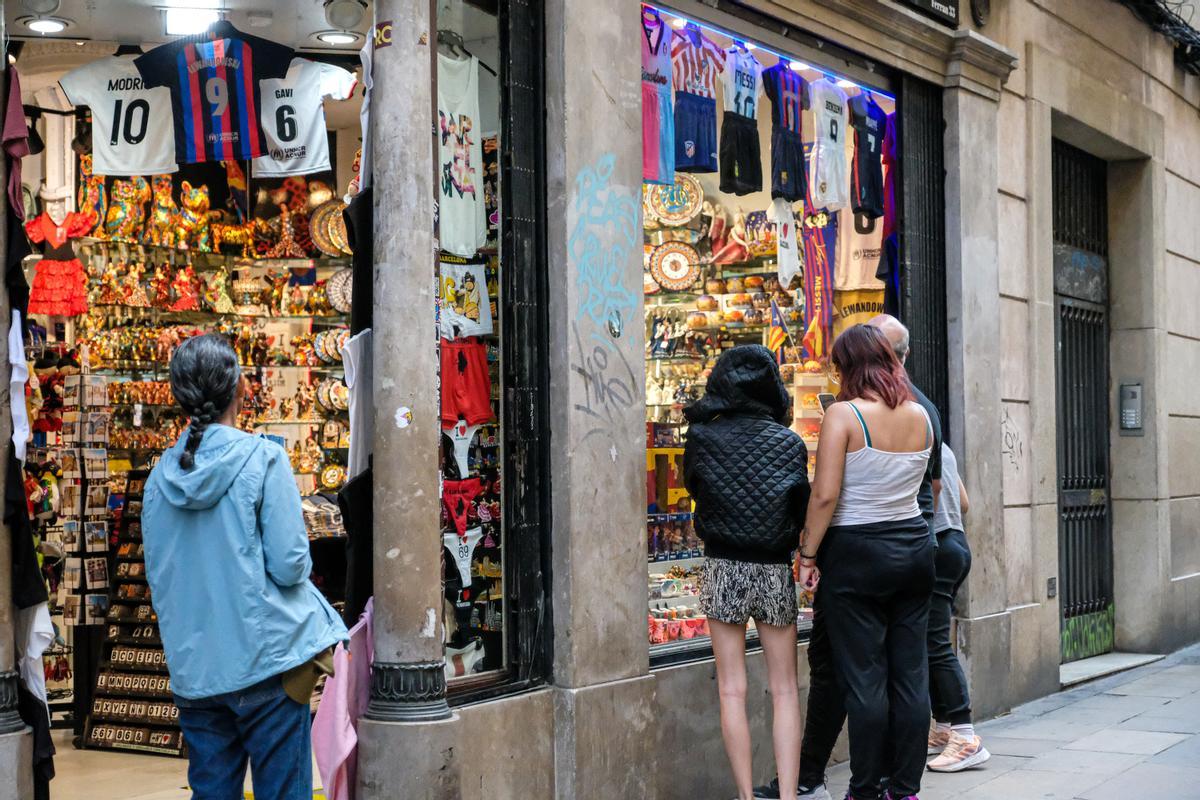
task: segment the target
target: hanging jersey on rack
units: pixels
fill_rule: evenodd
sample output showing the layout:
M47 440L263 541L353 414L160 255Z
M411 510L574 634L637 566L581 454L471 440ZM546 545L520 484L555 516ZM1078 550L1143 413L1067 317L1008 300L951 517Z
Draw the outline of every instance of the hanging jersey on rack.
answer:
M284 78L264 80L260 88L262 97L261 114L267 146L267 154L253 160L254 177L282 177L328 171L330 166L323 98L328 97L338 100L348 99L356 84L355 74L334 65L295 58Z
M851 182L851 201L853 210L877 218L884 214L883 180L881 159L887 124L887 114L869 94L863 94L849 100L850 123L853 130L853 162Z
M724 68L725 52L707 37L695 26L690 26L675 35L671 53L676 91L674 115L675 137L675 170L691 172L716 172L718 168L717 150L716 89L719 74Z
M261 122L260 80L284 78L293 56L292 48L240 32L228 22L222 21L210 28L213 38L208 40L182 39L159 47L135 59L134 63L147 87L165 86L170 90L175 127L176 160L179 164L221 160L250 160L266 153L266 141Z
M440 246L443 251L469 257L486 243L487 230L483 181L482 131L479 126L480 108L477 58L455 59L438 53L437 82L439 161L440 165L439 184Z
M772 183L772 199L782 198L793 203L806 198L806 183L805 150L802 138L802 116L806 83L800 75L789 67L788 63L781 60L778 64L762 73L763 89L772 105L772 128L771 149Z
M60 85L71 105L90 107L93 122L92 145L92 174L107 176L143 176L172 173L177 170L170 92L165 88L147 88L131 57L109 56L79 67L60 79Z
M675 177L675 133L672 100L672 64L671 59L673 30L655 13L649 16L644 12L641 24L642 96L642 132L643 180L650 183L673 185Z
M814 140L809 178L813 208L834 211L847 205L849 191L845 144L848 133L847 96L835 83L826 78L809 84L809 105L814 115Z

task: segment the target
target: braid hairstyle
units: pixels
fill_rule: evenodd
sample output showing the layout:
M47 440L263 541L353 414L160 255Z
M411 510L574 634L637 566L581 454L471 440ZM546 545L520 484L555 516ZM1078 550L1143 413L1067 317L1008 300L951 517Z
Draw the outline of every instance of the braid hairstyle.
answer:
M184 450L180 457L180 466L189 471L194 465L196 453L207 427L216 422L233 403L240 375L240 368L236 353L225 338L217 334L206 334L185 340L176 350L170 362L170 383L176 400L191 419Z

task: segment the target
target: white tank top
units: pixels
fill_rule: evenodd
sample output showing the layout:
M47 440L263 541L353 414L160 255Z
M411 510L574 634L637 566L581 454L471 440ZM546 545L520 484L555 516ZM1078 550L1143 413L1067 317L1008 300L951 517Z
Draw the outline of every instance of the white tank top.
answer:
M864 433L865 447L846 454L844 472L839 499L830 526L858 525L912 519L921 515L917 497L931 453L932 440L930 423L925 410L927 431L925 449L914 452L895 452L879 450L872 447L870 433L859 410L850 403Z

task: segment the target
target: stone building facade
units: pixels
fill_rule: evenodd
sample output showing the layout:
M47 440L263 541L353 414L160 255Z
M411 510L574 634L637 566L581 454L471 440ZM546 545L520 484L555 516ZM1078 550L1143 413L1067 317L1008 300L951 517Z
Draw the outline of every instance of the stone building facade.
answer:
M981 718L1058 689L1063 655L1060 597L1060 449L1056 330L1054 141L1060 140L1102 162L1107 204L1106 404L1111 490L1090 499L1111 503L1112 643L1116 650L1161 653L1200 638L1200 407L1191 383L1200 371L1200 317L1191 310L1200 275L1200 79L1175 65L1172 45L1113 0L994 0L984 25L963 0L958 26L946 25L897 0L679 0L666 6L717 25L743 8L772 23L755 34L770 43L797 29L941 88L944 125L948 425L972 500L969 526L975 565L958 607L957 638ZM544 195L545 225L539 246L549 302L545 337L549 487L539 569L547 631L539 677L465 704L447 691L441 676L441 548L438 526L436 358L428 331L394 309L433 304L435 162L427 141L433 86L435 20L428 1L374 0L376 21L390 23L388 46L376 50L372 112L375 183L375 663L371 708L360 726L359 786L363 798L693 798L729 794L711 657L652 667L645 635L645 426L641 370L596 376L595 365L639 362L644 348L642 326L589 314L580 241L607 253L605 279L639 297L644 260L623 220L596 218L592 202L641 205L640 114L637 4L631 0L512 0L512 8L544 16L544 161L522 178ZM769 773L768 706L761 655L749 656L757 775ZM1141 436L1121 435L1117 405L1119 384L1141 384ZM0 777L16 771L26 736L0 735ZM627 381L620 392L596 393L596 381Z

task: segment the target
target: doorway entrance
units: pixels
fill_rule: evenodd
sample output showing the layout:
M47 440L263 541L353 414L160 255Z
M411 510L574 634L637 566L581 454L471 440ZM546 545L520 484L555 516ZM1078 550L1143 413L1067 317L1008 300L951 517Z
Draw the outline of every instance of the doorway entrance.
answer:
M1055 139L1052 154L1054 262L1056 316L1057 440L1059 529L1059 567L1062 661L1067 663L1113 651L1114 640L1113 557L1110 496L1109 409L1107 162Z

